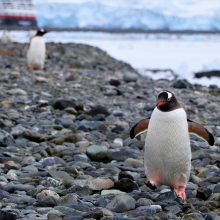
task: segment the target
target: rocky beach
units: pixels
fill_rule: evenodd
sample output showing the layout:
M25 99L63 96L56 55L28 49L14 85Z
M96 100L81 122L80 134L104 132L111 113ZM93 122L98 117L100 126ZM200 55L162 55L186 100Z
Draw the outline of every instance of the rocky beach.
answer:
M205 87L198 84L192 84L185 80L155 80L139 75L133 67L109 56L106 52L91 46L80 44L63 44L47 43L47 56L45 71L38 71L28 72L26 65L26 44L11 43L0 45L0 195L0 219L5 220L63 220L99 219L104 220L142 220L146 219L159 220L171 219L198 220L220 220L220 88L213 86ZM215 137L215 145L211 146L196 137L191 137L192 157L192 167L190 179L186 190L187 198L186 202L181 201L167 186L161 186L154 190L150 189L146 184L143 162L144 141L135 139L131 140L129 136L130 128L141 119L150 116L156 101L156 94L165 89L174 92L186 110L188 118L204 125Z

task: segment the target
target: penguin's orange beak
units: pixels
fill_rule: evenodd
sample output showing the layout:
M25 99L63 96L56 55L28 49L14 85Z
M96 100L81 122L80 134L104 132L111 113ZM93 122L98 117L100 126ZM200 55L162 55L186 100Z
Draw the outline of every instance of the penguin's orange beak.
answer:
M163 100L158 100L157 105L156 105L158 108L166 104L167 103Z

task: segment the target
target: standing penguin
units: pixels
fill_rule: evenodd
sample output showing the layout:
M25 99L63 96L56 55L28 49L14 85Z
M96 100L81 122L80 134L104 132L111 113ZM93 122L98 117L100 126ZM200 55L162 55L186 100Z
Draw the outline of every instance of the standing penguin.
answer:
M168 91L164 91L159 93L156 106L153 111L150 119L144 119L134 125L130 131L130 137L133 138L145 132L147 132L145 143L144 163L146 176L147 176L150 185L155 187L162 184L171 186L179 197L184 200L186 199L185 188L190 176L191 164L191 153L189 132L190 133L194 134L208 142L210 145L214 145L214 137L209 131L199 124L187 119L185 110L181 107L174 94Z
M43 35L48 32L40 28L37 32L32 38L27 52L27 63L28 67L30 70L34 70L38 69L42 70L44 69L44 65L46 54L46 47L45 42L43 38Z

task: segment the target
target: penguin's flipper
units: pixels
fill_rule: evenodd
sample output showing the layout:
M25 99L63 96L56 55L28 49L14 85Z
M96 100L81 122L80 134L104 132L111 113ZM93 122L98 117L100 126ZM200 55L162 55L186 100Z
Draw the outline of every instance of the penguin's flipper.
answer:
M209 143L209 145L213 146L215 141L213 135L204 127L202 125L192 121L188 119L187 122L188 120L188 127L189 133L195 135Z
M138 136L143 133L147 132L149 121L151 119L147 118L145 119L143 119L133 126L130 131L130 138L132 139Z

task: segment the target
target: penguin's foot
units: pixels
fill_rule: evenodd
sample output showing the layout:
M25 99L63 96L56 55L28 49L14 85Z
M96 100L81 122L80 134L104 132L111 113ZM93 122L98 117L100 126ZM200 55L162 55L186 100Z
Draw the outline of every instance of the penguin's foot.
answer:
M174 189L174 190L178 197L179 197L183 200L185 201L186 199L185 187L183 186L179 186L179 187Z
M155 190L157 188L155 184L149 181L145 182L146 186L153 190Z
M46 68L40 67L29 65L28 68L28 70L32 72L33 71L35 70L39 70L44 71L45 69Z
M34 67L29 65L28 68L29 71L33 71L34 69Z

